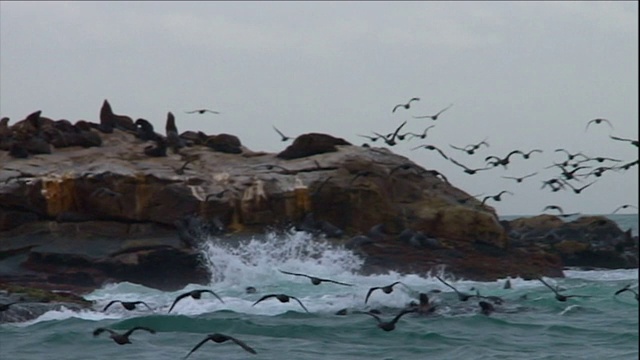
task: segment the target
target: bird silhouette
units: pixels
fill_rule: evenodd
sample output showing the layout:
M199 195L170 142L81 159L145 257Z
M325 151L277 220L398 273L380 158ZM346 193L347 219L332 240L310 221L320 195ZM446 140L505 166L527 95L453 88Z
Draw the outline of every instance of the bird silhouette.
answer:
M391 331L395 329L397 321L403 316L408 313L413 313L417 312L417 309L404 309L391 320L392 321L386 322L382 321L380 317L374 313L368 312L360 312L360 313L369 315L376 319L378 327L385 331Z
M520 177L502 176L502 178L508 179L512 179L516 181L517 183L521 183L524 179L537 175L537 172L536 172Z
M406 124L405 120L395 131L390 137L387 137L378 133L375 132L373 133L377 135L384 140L387 145L392 146L396 145L397 144L395 140L396 137L401 128Z
M592 123L599 124L603 123L603 122L608 124L611 129L613 129L613 126L609 120L602 118L598 118L588 121L588 122L585 128L585 131L588 131L587 130Z
M543 151L539 149L534 149L527 152L522 152L521 155L522 155L524 159L529 159L532 154L535 153L542 153Z
M519 150L514 150L509 153L503 158L500 158L496 156L489 156L485 158L485 161L490 165L495 167L499 165L501 165L505 168L507 168L507 166L510 162L510 157L515 154L523 154L523 152Z
M298 276L306 277L310 279L312 284L314 285L318 285L322 283L323 282L328 282L346 286L353 286L353 285L336 281L333 280L320 278L304 274L289 272L281 270L278 270L281 272L285 274L291 275Z
M456 288L449 284L441 278L440 277L436 275L435 277L441 282L448 287L454 290L454 291L457 295L460 301L466 301L473 297L475 297L478 295L474 295L460 292Z
M417 134L410 132L405 135L410 136L408 135L412 136L411 138L417 137L418 138L424 139L428 136L427 135L428 130L434 127L435 127L435 125L431 125L426 128L425 129L421 134Z
M220 114L220 112L208 109L198 109L190 111L185 111L185 113L190 114L196 114L194 113L202 114L207 113Z
M463 151L470 155L473 155L477 149L478 150L482 145L484 145L489 148L489 144L485 141L488 139L484 139L484 140L476 144L470 144L464 147L458 147L451 144L450 145L451 148L458 150Z
M505 193L509 193L507 194L513 195L513 193L509 191L505 190L504 190L499 193L495 195L492 195L484 197L482 201L482 205L484 205L487 199L492 199L495 201L501 201L501 196Z
M620 141L628 142L637 147L639 147L640 146L640 142L638 140L628 139L612 136L610 134L610 138L615 140Z
M142 304L146 306L149 310L152 310L150 306L143 301L133 301L131 302L118 300L114 300L110 302L103 308L102 312L106 311L109 307L115 303L120 303L125 309L130 311L135 309L137 304Z
M278 129L274 126L273 125L273 129L281 136L281 141L285 142L286 141L291 140L292 138L285 135Z
M594 181L583 186L579 188L574 187L572 184L566 181L564 181L566 185L570 187L575 194L579 194L588 187L594 184L597 181Z
M488 167L472 169L456 161L455 159L451 158L450 157L450 161L456 165L463 168L465 173L472 175L476 174L479 171L487 170L492 169Z
M299 299L295 297L283 294L270 294L264 296L255 302L252 306L254 306L260 302L267 299L274 297L280 301L282 303L286 303L290 301L290 299L292 299L296 300L299 304L307 313L309 312L307 309Z
M195 290L189 291L180 295L176 297L169 310L168 313L172 310L177 303L178 302L183 299L190 296L192 298L198 300L199 298L200 300L203 293L210 293L216 297L220 302L224 303L224 302L217 294L212 291L208 289L197 289L199 290Z
M392 111L392 113L395 113L396 110L401 107L408 110L410 107L411 102L420 100L420 98L415 97L411 99L405 104L399 104L394 107Z
M96 337L102 333L106 331L110 334L110 338L115 342L120 345L129 344L131 343L129 338L132 333L137 330L144 330L153 334L157 332L151 328L140 326L135 326L126 332L122 334L116 332L110 329L106 328L98 328L93 331L93 336Z
M545 212L543 211L551 210L555 210L559 212L560 214L564 214L564 213L563 209L559 206L555 205L548 205L541 211Z
M198 349L205 343L208 341L212 341L216 343L223 343L227 341L231 341L243 348L246 351L253 354L257 354L255 350L242 341L230 336L224 334L218 333L208 335L193 348L183 359L187 358L194 352Z
M411 150L415 150L419 148L424 148L430 150L435 150L439 152L443 158L447 159L447 160L449 159L445 153L441 150L435 146L426 144L425 145L421 145L411 149Z
M418 116L413 116L413 118L418 119L423 119L428 118L434 121L436 121L438 118L440 114L441 114L453 106L453 104L450 104L450 105L441 110L434 115Z
M380 137L384 138L384 136L378 135L374 137L373 136L363 135L359 135L358 133L358 136L363 137L368 139L372 142L376 142Z
M579 295L563 295L558 292L557 288L554 288L547 283L541 278L538 278L539 281L543 283L543 284L554 292L556 300L560 301L561 302L566 302L569 298L576 297L580 297L587 298L591 296Z
M630 204L624 204L626 205L622 205L616 208L611 214L615 214L616 213L620 210L630 208L638 209L638 207Z
M372 292L379 289L383 291L384 293L389 294L393 292L393 287L398 284L400 284L404 285L401 281L397 281L393 283L392 284L380 287L372 287L369 289L365 298L365 304L367 303L370 296Z
M623 292L628 291L634 294L635 295L635 299L640 301L638 292L635 291L630 288L630 286L632 285L628 284L621 289L615 292L615 294L616 296Z

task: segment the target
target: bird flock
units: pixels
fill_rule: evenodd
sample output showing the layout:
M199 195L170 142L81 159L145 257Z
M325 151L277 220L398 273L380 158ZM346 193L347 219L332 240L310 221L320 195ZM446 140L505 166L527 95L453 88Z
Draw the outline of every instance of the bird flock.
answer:
M440 290L434 289L427 292L417 292L399 280L388 284L369 288L363 300L365 308L371 297L376 293L391 294L398 285L413 296L417 293L418 302L412 301L393 315L390 321L383 320L381 310L371 309L365 311L357 309L350 312L356 315L361 314L371 316L376 322L376 326L386 332L393 331L397 327L400 320L407 314L415 314L421 316L429 316L435 313L436 308L443 304L431 301L428 294L439 294ZM435 274L435 278L445 286L453 290L459 302L468 302L473 299L477 300L477 311L482 314L488 316L495 312L510 312L499 307L507 302L501 297L489 295L481 295L479 290L475 288L475 293L468 293L460 290L449 283L441 276ZM121 333L105 327L97 327L92 333L95 338L104 333L108 333L110 339L119 345L132 344L130 337L137 332L142 331L152 334L157 334L156 330L148 326L136 325ZM227 334L213 333L207 335L193 346L183 358L187 358L209 341L219 344L229 341L250 354L257 354L256 350L242 340ZM209 295L224 304L223 299L211 289L197 289L182 293L176 297L168 309L167 314L171 313L178 303L185 299L190 298L201 301L205 301L204 293ZM263 295L251 305L255 306L266 300L275 299L282 303L288 303L293 299L306 314L310 312L301 300L294 296L278 293ZM313 285L332 284L349 287L354 285L343 282L290 271L278 270L285 275L308 278ZM126 311L131 311L143 306L150 311L156 312L151 306L143 301L126 301L115 299L108 302L102 309L104 313L116 304L120 304ZM555 300L562 302L566 302L573 298L590 298L594 296L575 294L562 294L564 290L549 284L544 278L540 277L536 279L553 292ZM631 284L627 284L612 295L616 297L626 292L634 294L636 301L640 301L637 290L633 289ZM257 293L257 289L252 286L246 286L246 294L252 295ZM17 302L5 304L0 304L0 311L6 311ZM340 316L348 315L349 310L345 308L334 313ZM512 289L511 281L508 279L504 282L503 289ZM519 299L526 299L526 294Z

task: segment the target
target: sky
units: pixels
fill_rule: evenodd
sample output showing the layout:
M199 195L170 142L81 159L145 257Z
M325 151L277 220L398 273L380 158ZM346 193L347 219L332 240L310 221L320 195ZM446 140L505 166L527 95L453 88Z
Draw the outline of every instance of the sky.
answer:
M638 166L571 183L578 188L596 181L578 195L570 190L553 192L542 182L560 176L558 164L568 157L555 149L622 160L586 163L593 167L620 165L638 159L638 148L628 142L612 140L609 136L638 140L638 2L186 2L0 2L0 116L9 116L12 124L38 110L51 119L99 121L99 109L107 98L115 113L148 120L163 134L168 111L174 113L179 131L194 130L209 134L234 133L251 150L278 153L290 143L282 142L273 127L292 137L311 132L327 133L360 146L369 140L358 135L389 134L406 121L401 131L420 133L430 125L427 138L400 141L393 148L378 141L370 145L386 147L423 167L443 173L453 185L481 199L508 189L499 202L486 200L501 215L537 215L548 205L559 205L566 213L607 214L625 203L638 207ZM441 149L449 157L471 168L486 167L486 156L503 157L513 150L543 149L528 159L513 155L506 169L500 166L471 175L436 152L415 146L429 144ZM490 144L471 155L452 148L484 141ZM216 110L221 114L189 115L186 111L201 108ZM412 118L435 113L452 104L437 120ZM392 108L414 97L421 99L392 113ZM537 173L519 183L502 176L517 177ZM587 124L594 118L608 118L613 128L604 122ZM627 208L618 213L638 213L637 208ZM580 169L578 175L593 169Z

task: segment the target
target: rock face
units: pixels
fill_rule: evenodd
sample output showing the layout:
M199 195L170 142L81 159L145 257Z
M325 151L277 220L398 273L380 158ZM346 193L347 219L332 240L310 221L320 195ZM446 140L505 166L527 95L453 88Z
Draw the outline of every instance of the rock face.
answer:
M551 219L543 223L552 226L543 237L538 223L530 231L526 221L501 224L493 210L447 182L437 171L427 170L385 149L353 146L341 139L323 134L304 134L280 154L256 153L242 146L239 139L232 135L191 134L185 145L158 158L145 155L145 149L150 143L129 127L130 118L114 114L107 102L101 113L100 146L55 148L51 154L30 154L25 158L15 157L7 151L0 152L0 267L10 270L0 273L0 282L16 282L59 289L93 289L109 281L130 281L161 289L178 289L189 283L206 283L210 276L194 248L204 235L263 233L267 227L295 225L306 231L318 232L366 257L364 272L395 270L423 273L444 265L448 271L470 279L487 280L510 276L562 276L563 265L586 262L604 247L623 253L634 247L633 240L620 240L620 230L592 219L565 229L562 221ZM15 141L13 129L31 128L39 122L39 113L12 126L3 126L1 143ZM561 240L557 243L538 245L538 237L546 238L553 228Z

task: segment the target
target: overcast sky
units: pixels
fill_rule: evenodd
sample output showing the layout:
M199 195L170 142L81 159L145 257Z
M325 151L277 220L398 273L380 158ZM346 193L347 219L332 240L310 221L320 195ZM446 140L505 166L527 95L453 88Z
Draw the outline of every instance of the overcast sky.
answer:
M622 160L621 164L638 159L638 149L627 142L611 140L608 135L638 140L638 2L155 2L1 2L0 6L0 116L9 116L12 124L37 110L54 119L98 121L103 99L108 99L116 113L149 120L163 134L167 111L175 114L179 131L200 130L209 134L230 133L238 136L244 145L255 151L279 152L285 148L272 126L291 136L312 132L328 133L359 145L368 141L357 134L390 133L405 120L403 131L421 132L432 124L426 139L405 140L390 149L426 168L438 170L454 185L480 198L508 189L501 202L487 201L500 215L537 214L548 204L560 205L565 211L589 214L609 213L622 204L638 205L638 167L581 180L575 187L597 181L578 195L571 190L554 192L541 188L542 181L560 176L559 168L543 169L567 156L553 151L558 148ZM430 143L469 167L484 167L487 155L503 156L515 149L543 149L527 160L514 155L507 169L500 167L470 175L432 150L411 148ZM461 147L486 139L490 146L472 155L450 148L450 144ZM411 116L431 115L450 104L454 105L435 121ZM222 114L188 115L184 111L208 107ZM421 98L408 109L390 110L413 97ZM613 130L605 123L593 124L585 131L589 119L606 118L613 124ZM534 172L538 174L519 183L501 176L521 176ZM589 166L612 166L614 162L602 162Z

